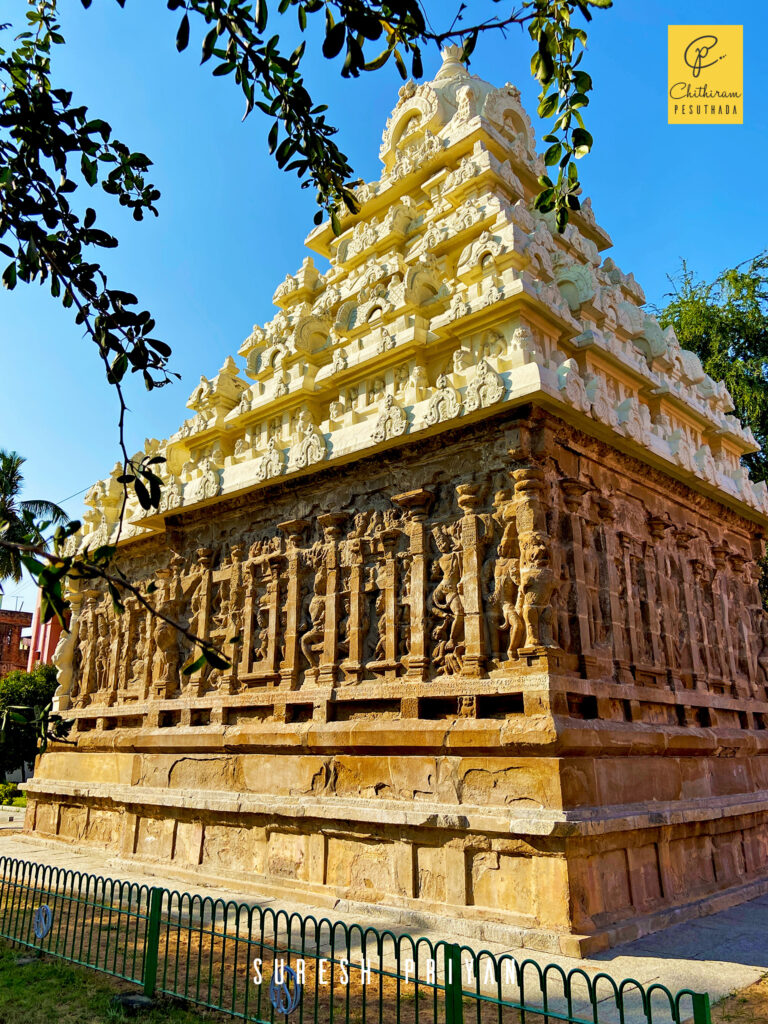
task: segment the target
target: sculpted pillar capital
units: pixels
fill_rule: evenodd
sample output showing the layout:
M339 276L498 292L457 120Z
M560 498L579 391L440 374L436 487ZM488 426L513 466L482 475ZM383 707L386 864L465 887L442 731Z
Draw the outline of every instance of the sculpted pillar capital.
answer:
M560 482L560 486L562 491L567 511L571 513L577 512L581 503L583 496L591 489L589 485L582 481L576 478L563 478Z
M600 494L595 496L595 500L597 507L598 515L600 519L606 522L613 522L615 518L615 509L612 497Z
M728 556L730 552L730 548L726 541L721 545L715 545L711 549L715 564L715 567L719 570L725 568Z
M399 507L405 511L410 512L411 518L418 522L424 521L429 511L434 500L434 495L432 491L422 488L392 496L390 500Z
M529 465L510 470L510 476L513 481L516 496L525 493L540 492L544 486L544 471L542 467L535 465Z
M303 519L294 519L277 524L278 529L285 534L291 546L296 548L302 537L302 535L309 525L308 521Z
M678 548L682 550L688 550L691 542L696 537L696 533L694 531L684 528L677 527L679 528L675 528L675 540Z
M734 573L738 574L742 574L748 563L748 559L738 552L734 552L729 555L729 562Z
M474 484L461 484L456 487L458 504L462 511L466 514L473 512L478 508L481 503L481 489L480 485Z
M329 542L337 539L340 535L341 527L348 518L347 512L338 512L336 513L326 513L318 516L317 520L323 531L325 540Z
M666 530L673 529L674 525L668 517L664 515L651 515L648 519L648 527L653 539L657 541L662 541Z

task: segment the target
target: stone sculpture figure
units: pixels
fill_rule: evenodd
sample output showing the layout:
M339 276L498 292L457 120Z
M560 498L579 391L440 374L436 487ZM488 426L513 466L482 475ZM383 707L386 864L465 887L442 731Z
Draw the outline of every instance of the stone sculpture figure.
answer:
M91 596L86 598L84 620L80 631L83 638L80 653L77 676L79 683L72 691L73 695L79 697L81 703L86 704L90 702L91 696L97 689L97 659L98 629L96 617L94 613L95 598Z
M432 662L450 673L458 671L461 665L464 613L460 587L462 573L459 545L451 528L439 526L432 531L432 536L439 555L432 567L432 573L436 583L429 597L428 607L435 624L432 630Z
M175 686L177 675L179 659L179 644L178 633L175 627L169 623L161 620L156 623L154 634L154 644L155 650L152 663L152 677L155 690L169 696Z
M494 588L491 598L491 604L498 633L507 635L506 658L512 658L522 644L525 632L524 622L519 612L518 603L520 583L519 548L517 538L517 530L513 504L506 502L500 511L504 524L494 565Z
M517 530L520 553L520 587L518 597L517 611L525 626L525 648L555 647L552 633L552 613L550 600L555 584L549 538L546 527L546 518L542 503L543 479L543 470L532 465L512 472L515 485Z
M324 565L320 564L317 568L315 574L313 588L305 597L300 630L301 634L301 649L310 668L314 669L318 668L323 641L326 612L326 595L327 573Z
M600 567L599 555L596 540L596 526L588 520L583 520L581 524L582 536L585 591L587 595L590 641L593 647L599 646L605 643L605 635L601 602Z

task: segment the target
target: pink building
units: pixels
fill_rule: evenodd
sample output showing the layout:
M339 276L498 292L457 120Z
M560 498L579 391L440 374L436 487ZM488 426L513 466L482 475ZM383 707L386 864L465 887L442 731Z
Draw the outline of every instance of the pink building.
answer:
M62 631L61 625L55 617L46 623L41 623L41 598L38 592L34 615L31 619L32 623L32 631L29 646L28 658L25 663L28 671L32 670L37 663L50 663Z

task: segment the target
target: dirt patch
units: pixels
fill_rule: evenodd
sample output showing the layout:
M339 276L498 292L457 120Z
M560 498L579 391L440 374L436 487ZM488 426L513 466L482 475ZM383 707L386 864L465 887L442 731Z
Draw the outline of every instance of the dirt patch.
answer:
M759 981L745 989L736 992L715 1004L712 1008L712 1024L768 1024L768 974Z

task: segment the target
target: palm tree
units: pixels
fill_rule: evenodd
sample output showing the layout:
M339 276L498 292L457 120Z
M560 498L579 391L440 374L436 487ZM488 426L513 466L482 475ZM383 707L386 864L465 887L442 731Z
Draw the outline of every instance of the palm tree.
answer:
M43 533L47 525L68 522L68 516L61 507L51 501L41 500L17 500L23 485L22 465L26 460L16 452L0 449L0 539L23 543L32 543L45 548L48 542ZM21 579L22 567L18 550L0 546L0 581L9 578L18 583Z

